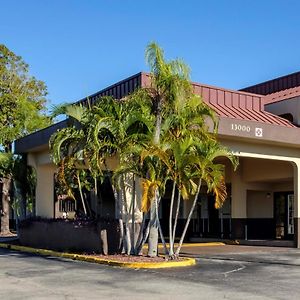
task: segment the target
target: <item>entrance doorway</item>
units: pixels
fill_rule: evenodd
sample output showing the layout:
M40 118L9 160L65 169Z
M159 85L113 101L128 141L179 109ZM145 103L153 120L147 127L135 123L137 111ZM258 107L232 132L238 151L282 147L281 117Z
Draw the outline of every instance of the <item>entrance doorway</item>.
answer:
M274 215L276 227L276 234L275 232L276 239L287 239L292 240L294 235L294 196L293 192L279 192L274 194Z
M215 197L213 194L201 193L199 196L195 214L195 217L192 221L192 233L193 237L210 238L231 238L231 203L230 198L226 200L222 208L217 210L215 207Z

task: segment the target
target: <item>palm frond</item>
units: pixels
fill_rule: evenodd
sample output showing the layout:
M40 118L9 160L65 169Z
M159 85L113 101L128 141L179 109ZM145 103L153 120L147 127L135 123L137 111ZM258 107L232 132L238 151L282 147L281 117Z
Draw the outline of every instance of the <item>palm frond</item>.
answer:
M156 181L151 181L146 179L142 179L141 181L143 194L142 193L141 210L144 212L148 212L151 206L151 204L155 197L156 193L157 190L160 184L160 182Z

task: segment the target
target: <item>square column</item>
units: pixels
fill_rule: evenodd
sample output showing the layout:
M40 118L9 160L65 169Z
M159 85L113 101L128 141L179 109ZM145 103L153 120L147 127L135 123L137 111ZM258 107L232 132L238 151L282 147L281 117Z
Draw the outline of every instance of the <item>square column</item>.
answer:
M245 239L245 232L247 217L247 191L246 186L242 178L242 166L240 165L236 171L232 171L231 192L231 216L232 238L241 239Z
M39 165L36 170L37 171L37 175L36 198L36 215L41 217L50 218L54 218L54 174L56 169L55 165Z

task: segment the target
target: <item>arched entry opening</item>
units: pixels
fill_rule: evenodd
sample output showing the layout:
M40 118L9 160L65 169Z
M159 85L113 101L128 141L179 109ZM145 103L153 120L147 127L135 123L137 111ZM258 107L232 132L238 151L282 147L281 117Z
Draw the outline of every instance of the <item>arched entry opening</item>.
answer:
M191 237L202 238L234 239L249 240L294 240L296 230L295 221L295 202L294 189L295 184L294 180L295 164L291 161L278 160L249 157L240 157L240 163L238 169L234 172L231 166L224 161L226 173L226 183L228 194L227 200L222 208L218 210L213 207L214 200L214 196L203 191L199 197L197 207L192 224Z

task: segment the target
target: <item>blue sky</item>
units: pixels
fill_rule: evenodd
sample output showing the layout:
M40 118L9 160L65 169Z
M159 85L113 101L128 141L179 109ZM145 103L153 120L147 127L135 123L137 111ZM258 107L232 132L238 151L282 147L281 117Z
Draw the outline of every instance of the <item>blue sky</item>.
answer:
M8 1L0 0L1 7L0 30L0 41L23 58L30 66L31 74L46 82L49 93L48 97L52 104L74 101L97 91L117 81L147 68L144 58L144 50L148 42L156 41L164 48L167 58L181 57L192 68L192 81L234 89L240 88L279 76L300 70L300 1L286 0L222 0L190 1L174 0L170 1L154 0L149 1L133 0L85 0L44 0Z

